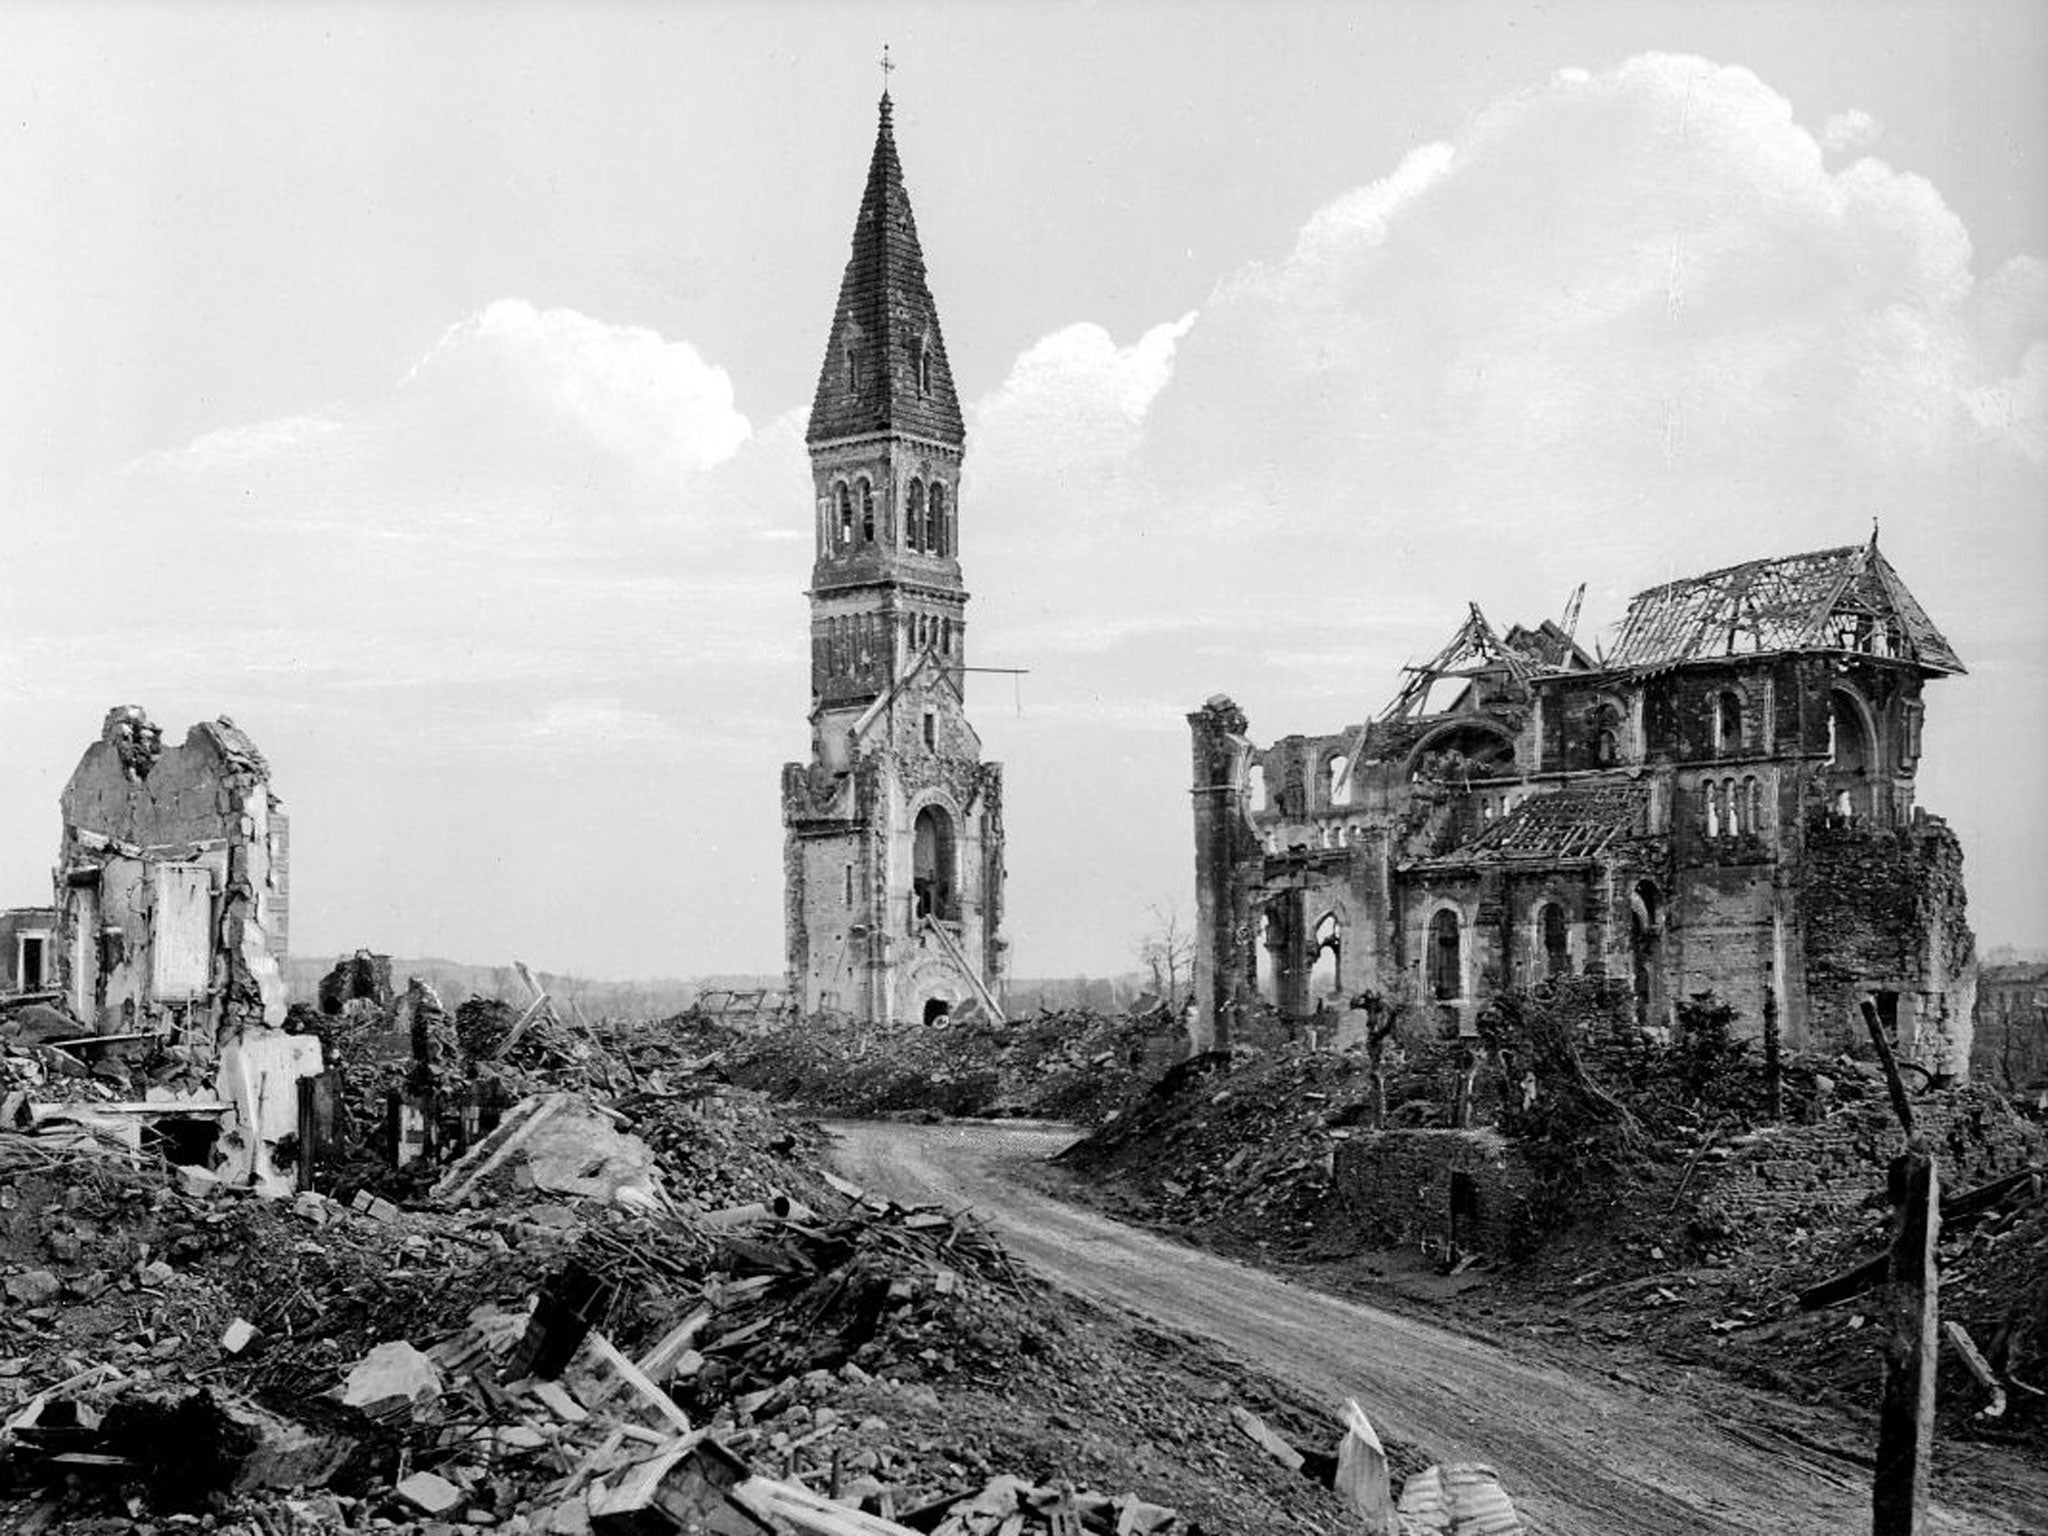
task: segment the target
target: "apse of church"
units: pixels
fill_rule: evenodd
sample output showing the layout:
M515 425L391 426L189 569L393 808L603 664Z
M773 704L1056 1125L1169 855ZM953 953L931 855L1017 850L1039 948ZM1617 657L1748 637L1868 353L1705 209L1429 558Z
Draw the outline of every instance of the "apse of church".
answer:
M875 144L806 434L813 475L815 555L809 591L811 656L810 761L783 766L788 989L802 1013L830 1011L873 1022L935 1022L972 1008L1000 1017L1005 951L1001 930L1004 865L1000 765L986 762L964 704L967 628L959 489L965 430L894 140L891 102L884 94Z

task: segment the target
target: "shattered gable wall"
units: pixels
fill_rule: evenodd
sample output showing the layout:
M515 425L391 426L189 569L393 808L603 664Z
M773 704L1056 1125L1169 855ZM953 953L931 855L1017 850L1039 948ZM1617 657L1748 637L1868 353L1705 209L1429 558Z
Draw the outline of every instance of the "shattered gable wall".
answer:
M269 768L249 738L226 719L193 725L181 746L164 747L160 732L141 709L126 705L109 712L100 740L88 748L61 795L63 830L56 874L58 976L72 1010L96 1033L173 1032L187 1042L213 1048L241 1030L282 1024L288 999L278 960L284 951L287 850L284 818L269 785Z

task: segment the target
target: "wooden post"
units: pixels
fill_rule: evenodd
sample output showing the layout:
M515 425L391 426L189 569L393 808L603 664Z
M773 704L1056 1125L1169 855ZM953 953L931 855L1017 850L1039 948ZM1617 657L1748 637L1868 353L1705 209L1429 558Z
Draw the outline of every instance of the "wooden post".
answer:
M1873 1493L1873 1536L1919 1536L1924 1527L1935 1412L1939 1309L1937 1255L1940 1222L1938 1169L1915 1125L1910 1102L1891 1045L1873 1002L1865 997L1860 1008L1885 1075L1893 1106L1906 1134L1907 1150L1890 1165L1891 1190L1898 1209L1887 1276L1885 1372Z
M1894 1165L1894 1176L1903 1187L1889 1269L1886 1303L1886 1363L1873 1494L1873 1536L1917 1536L1923 1531L1934 1426L1938 1337L1938 1282L1936 1255L1940 1221L1938 1173L1933 1158L1922 1149L1905 1153Z

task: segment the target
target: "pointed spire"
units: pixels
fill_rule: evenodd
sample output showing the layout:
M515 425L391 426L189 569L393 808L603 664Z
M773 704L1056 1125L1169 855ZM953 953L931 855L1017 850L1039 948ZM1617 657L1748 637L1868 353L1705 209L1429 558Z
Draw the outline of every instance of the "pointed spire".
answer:
M893 135L893 105L886 88L879 101L877 134L807 433L809 442L882 431L903 431L953 444L964 441L963 425Z

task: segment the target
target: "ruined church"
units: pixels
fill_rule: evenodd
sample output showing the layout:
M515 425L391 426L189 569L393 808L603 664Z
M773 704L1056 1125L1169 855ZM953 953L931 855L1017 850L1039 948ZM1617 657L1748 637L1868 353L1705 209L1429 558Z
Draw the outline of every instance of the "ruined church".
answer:
M1733 1006L1752 1038L1773 1018L1787 1047L1854 1050L1865 1038L1860 1002L1870 996L1903 1055L1932 1072L1967 1076L1976 969L1955 835L1914 803L1926 684L1964 668L1872 538L1868 544L1754 561L1652 588L1631 600L1611 650L1594 657L1558 622L1497 632L1475 605L1441 654L1408 671L1391 704L1363 725L1254 746L1244 714L1224 695L1191 714L1197 894L1198 1045L1209 1045L1260 998L1296 1019L1341 1015L1347 998L1368 992L1407 1003L1448 1035L1469 1034L1489 998L1560 976L1604 976L1632 990L1640 1023L1667 1030L1682 999L1707 991Z
M815 491L815 554L809 588L811 658L810 761L783 765L787 983L800 1013L834 1012L865 1022L935 1023L970 1007L1001 1018L1004 855L1000 765L986 762L964 704L966 630L959 489L965 430L893 136L891 101L882 95L878 131L806 433Z

